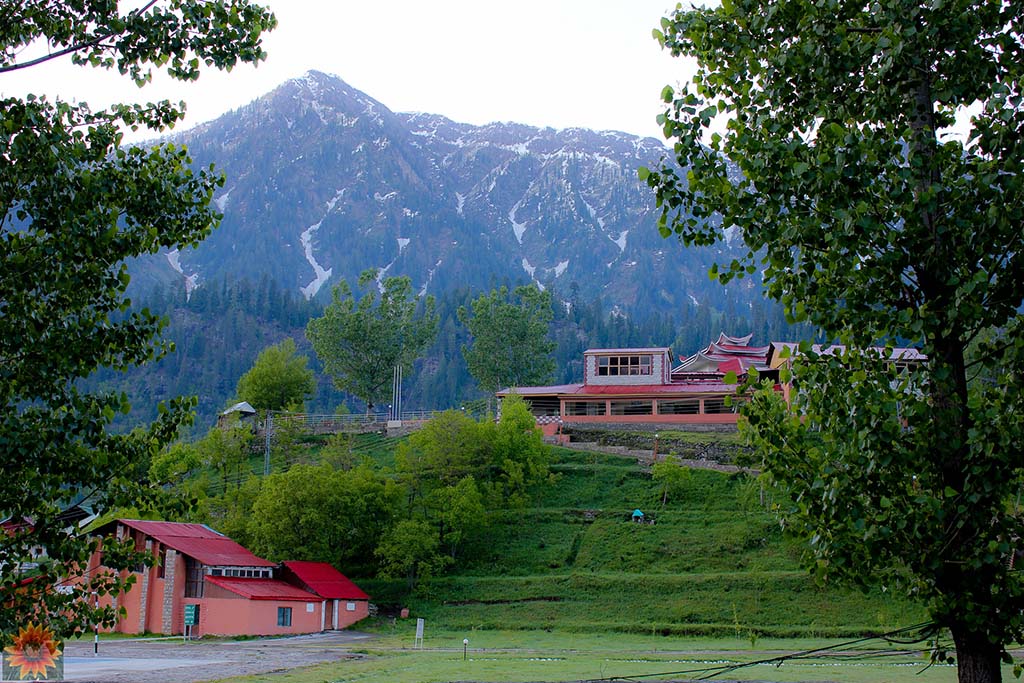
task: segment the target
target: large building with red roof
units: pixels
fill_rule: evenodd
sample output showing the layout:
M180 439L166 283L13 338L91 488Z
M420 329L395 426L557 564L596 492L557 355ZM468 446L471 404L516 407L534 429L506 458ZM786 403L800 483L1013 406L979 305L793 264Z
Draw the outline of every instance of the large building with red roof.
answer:
M152 553L156 562L150 567L135 568L136 581L132 588L110 600L124 610L114 630L118 632L180 634L185 631L186 613L192 621L191 635L274 635L308 633L346 627L367 616L369 597L329 564L315 562L275 563L259 557L231 539L202 524L120 519L101 526L95 533L120 539L132 538L137 549ZM102 549L91 559L89 571L101 571ZM297 572L288 564L300 566Z
M778 371L766 365L770 346L750 346L751 336L733 337L721 334L718 339L702 350L676 364L671 349L666 347L608 349L590 349L584 352L584 379L582 383L541 387L519 387L502 390L498 395L519 394L528 402L541 425L613 423L632 424L672 424L735 425L738 416L736 402L725 398L735 394L736 386L723 381L729 372L742 374L753 368L767 377L778 377Z
M741 398L736 395L737 386L725 381L730 372L741 378L753 370L762 379L773 380L788 401L790 386L779 383L781 368L789 363L798 345L786 342L773 342L765 346L750 345L752 335L734 337L721 333L717 340L675 364L671 349L663 347L603 349L590 349L584 352L584 378L582 383L535 387L514 387L497 392L500 398L514 392L525 399L546 434L553 436L561 425L619 424L624 425L707 425L736 425ZM910 366L924 362L926 358L914 348L889 349L888 360L899 365ZM842 353L843 346L814 346L817 354Z

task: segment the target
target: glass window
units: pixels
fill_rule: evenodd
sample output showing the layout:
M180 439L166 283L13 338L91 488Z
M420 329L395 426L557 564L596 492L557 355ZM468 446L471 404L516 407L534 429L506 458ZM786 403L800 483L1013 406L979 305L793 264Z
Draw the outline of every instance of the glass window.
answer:
M658 413L664 415L689 415L698 414L700 405L698 399L672 399L668 400L658 400Z
M611 401L611 415L651 415L652 411L653 405L651 400L630 400L626 401Z
M277 614L277 625L283 627L290 627L292 624L292 607L278 607Z
M574 401L566 403L566 414L574 416L590 415L601 416L606 414L606 405L604 401Z
M204 581L203 564L186 555L186 566L185 597L190 598L202 598L204 591Z
M354 602L347 602L346 607L346 611L350 611L351 612L356 611L356 603Z
M648 354L642 355L614 356L599 356L597 360L597 374L601 376L652 375L652 356Z
M735 405L735 400L733 400L732 405L726 405L724 397L708 398L704 399L704 414L724 414L736 412Z

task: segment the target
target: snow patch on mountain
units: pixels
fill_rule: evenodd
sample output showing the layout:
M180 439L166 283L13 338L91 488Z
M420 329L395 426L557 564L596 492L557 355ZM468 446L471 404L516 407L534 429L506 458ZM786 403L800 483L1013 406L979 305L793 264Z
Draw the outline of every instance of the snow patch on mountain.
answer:
M742 241L743 237L741 229L739 226L734 225L724 229L723 233L727 246L732 247L736 246L737 241Z
M312 243L313 235L320 227L322 223L322 220L310 226L300 234L300 239L306 260L312 267L314 271L314 278L307 286L300 288L304 296L308 301L319 292L321 288L328 280L331 276L332 272L331 268L324 269L316 260L313 255L313 247Z
M581 198L590 218L596 222L601 230L603 230L605 226L605 221L602 217L598 216L595 209L591 204L581 197Z
M346 191L347 188L343 188L338 190L332 199L328 200L326 204L328 213L332 211L337 203L342 197Z
M617 239L612 239L609 235L609 238L620 248L620 252L624 252L626 247L627 237L629 233L629 229L622 231Z
M374 192L374 199L378 202L382 203L398 195L396 191L392 191L382 196L379 192Z
M226 190L223 194L218 197L214 198L214 203L219 213L224 213L228 205L229 196L234 188L233 186Z
M428 276L426 281L419 291L417 295L421 297L426 295L427 289L431 282L437 270L440 266L442 262L442 259L439 259L435 264L433 268L429 269Z
M397 240L399 251L399 255L401 254L405 247L407 247L411 241L409 238L401 238L400 236Z
M528 258L523 257L521 263L523 270L533 279L535 276L536 267L532 266L527 259Z
M186 275L180 263L180 257L179 250L176 248L166 253L166 257L170 266L184 278L186 294L186 300L189 300L193 291L198 287L198 273L194 273L190 275Z
M456 192L456 197L457 203L456 208L458 215L463 216L463 209L465 202L465 197L460 193Z
M522 244L524 234L526 230L526 223L520 223L516 221L516 213L521 205L521 201L516 203L508 213L508 217L511 223L516 238L519 244Z
M571 260L567 259L558 263L554 269L555 277L557 278L561 276L566 270Z

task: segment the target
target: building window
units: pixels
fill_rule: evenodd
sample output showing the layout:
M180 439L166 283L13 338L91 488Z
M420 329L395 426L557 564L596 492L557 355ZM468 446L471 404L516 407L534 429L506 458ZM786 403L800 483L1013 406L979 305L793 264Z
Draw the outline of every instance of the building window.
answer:
M714 398L708 398L704 399L704 414L728 414L735 413L737 407L735 397L732 401L732 405L726 405L725 397L718 397Z
M158 557L157 577L161 579L165 578L165 567L167 559L166 547L161 546Z
M277 616L277 625L281 627L290 627L292 624L292 607L278 607Z
M652 375L652 355L644 355L612 356L598 356L597 361L597 376Z
M610 401L611 415L653 415L652 410L653 406L651 400L629 400L627 401Z
M346 607L346 611L352 612L356 611L356 603L354 602L347 602Z
M573 416L602 416L606 414L606 405L604 401L572 401L566 403L566 415Z
M204 583L203 564L186 555L185 561L186 567L185 598L202 598L204 590Z
M658 400L658 413L662 415L694 415L699 413L700 404L698 399L674 399L670 400Z

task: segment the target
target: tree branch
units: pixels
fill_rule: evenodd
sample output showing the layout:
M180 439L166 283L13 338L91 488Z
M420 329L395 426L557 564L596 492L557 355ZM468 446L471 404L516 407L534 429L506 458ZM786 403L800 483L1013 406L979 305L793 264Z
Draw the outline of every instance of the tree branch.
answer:
M95 36L89 40L80 42L49 54L24 62L0 66L0 74L24 69L59 58L86 48L94 46L109 38L120 34L120 32L109 32ZM142 7L129 13L129 17L139 16L156 4L160 0L150 0Z

